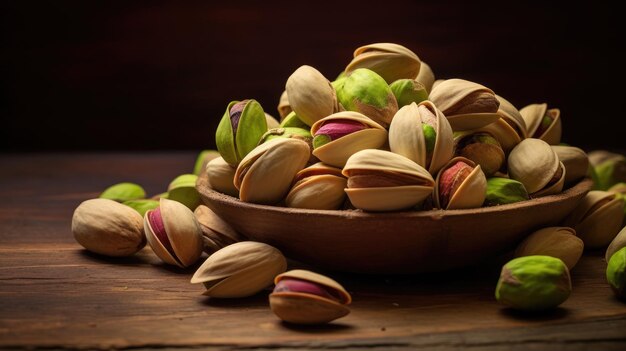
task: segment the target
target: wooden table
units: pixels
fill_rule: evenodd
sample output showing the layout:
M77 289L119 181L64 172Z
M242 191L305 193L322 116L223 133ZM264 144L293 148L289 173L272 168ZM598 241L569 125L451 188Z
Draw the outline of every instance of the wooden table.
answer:
M161 153L2 154L0 158L0 348L123 349L165 348L186 349L348 349L389 350L474 348L491 350L546 349L626 349L626 304L614 298L604 278L605 263L602 252L588 253L573 271L573 295L561 307L552 312L537 315L516 313L497 304L493 296L502 258L477 267L436 275L396 276L370 276L323 272L339 280L354 296L350 315L324 327L298 327L281 323L268 309L267 291L250 298L233 300L216 300L201 296L202 287L188 283L194 269L184 270L164 266L147 247L132 258L114 259L90 254L75 243L70 230L72 212L81 201L95 197L107 186L122 181L132 181L142 184L150 194L161 193L176 175L191 171L196 153Z

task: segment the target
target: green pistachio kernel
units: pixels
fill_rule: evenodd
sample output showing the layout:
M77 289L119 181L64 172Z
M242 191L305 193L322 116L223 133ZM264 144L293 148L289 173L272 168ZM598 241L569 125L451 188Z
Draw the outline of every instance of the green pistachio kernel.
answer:
M146 197L146 193L144 189L139 185L134 183L124 182L110 186L106 189L100 194L100 198L110 199L119 202L123 202L128 200L141 199Z
M435 145L436 141L436 130L430 125L426 124L422 124L422 128L425 139L426 148L427 154L431 155L434 150Z
M303 140L308 143L311 141L312 137L308 129L299 128L291 127L281 127L268 130L261 138L260 143L263 143L273 139L280 138L295 138Z
M496 299L501 303L515 309L526 310L544 310L554 308L564 302L571 295L571 282L568 268L561 259L549 256L536 255L520 257L509 261L502 269L495 293Z
M265 114L260 104L256 100L233 101L228 105L224 114L216 130L216 143L218 151L227 163L235 166L253 149L257 146L261 137L267 130L267 122Z
M292 111L286 116L285 117L280 124L279 127L284 128L299 128L308 130L311 128L303 122L301 120L294 111Z
M484 206L489 206L500 205L524 201L529 199L529 195L523 184L520 182L512 179L497 177L492 177L487 179L487 188Z
M613 158L615 159L610 159L603 162L594 167L594 169L596 176L596 188L600 190L607 190L612 186L620 182L626 182L626 160L621 158Z
M410 105L413 101L417 104L423 101L428 99L428 94L423 84L415 80L411 79L400 79L393 82L390 86L390 88L396 98L399 107Z
M124 201L123 204L128 206L134 209L138 212L139 212L143 217L147 211L157 208L159 206L160 202L156 200L146 199L138 199L136 200L132 200Z
M612 255L608 263L606 271L606 277L608 282L616 296L622 299L626 299L626 246Z
M332 141L332 139L330 136L323 134L322 134L315 136L313 139L313 148L315 149L324 145Z
M198 192L195 187L198 176L193 174L184 174L175 178L168 186L168 199L177 201L185 205L193 211L200 203L200 197Z

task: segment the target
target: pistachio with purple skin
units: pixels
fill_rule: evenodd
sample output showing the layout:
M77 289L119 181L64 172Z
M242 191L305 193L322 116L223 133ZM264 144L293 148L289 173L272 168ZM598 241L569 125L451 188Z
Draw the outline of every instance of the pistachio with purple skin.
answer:
M267 122L265 114L261 106L257 101L250 99L251 100L234 101L229 104L218 126L216 133L216 143L218 151L226 162L234 167L253 149L256 147L261 137L267 130Z
M462 157L454 157L447 165L442 168L437 177L434 197L436 206L443 209L455 209L474 208L481 207L485 199L487 187L486 177L482 171L481 166L466 158Z
M334 120L323 124L316 132L313 141L313 147L317 148L344 136L367 128L364 124L357 121L345 120Z

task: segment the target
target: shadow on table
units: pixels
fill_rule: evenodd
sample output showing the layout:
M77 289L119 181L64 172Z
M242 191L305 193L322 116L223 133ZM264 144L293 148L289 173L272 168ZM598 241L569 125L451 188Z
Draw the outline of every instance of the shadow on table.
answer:
M499 311L504 316L521 320L533 322L534 321L538 322L558 320L558 319L562 319L568 316L570 312L564 308L558 307L552 310L542 311L523 311L517 310L510 308L504 308Z
M283 322L278 322L281 326L287 329L299 332L304 333L314 334L319 333L340 332L349 330L355 328L352 326L347 324L337 323L331 323L319 325L302 325L294 324L282 321Z

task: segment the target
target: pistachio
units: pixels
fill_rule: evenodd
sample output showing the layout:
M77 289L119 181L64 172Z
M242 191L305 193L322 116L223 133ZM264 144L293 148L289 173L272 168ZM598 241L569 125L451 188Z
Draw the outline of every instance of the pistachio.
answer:
M560 161L555 151L543 140L531 138L527 138L520 142L510 153L508 159L508 173L511 178L520 181L531 195L536 197L558 193L563 189L566 172L564 166Z
M425 88L428 94L432 90L435 80L435 76L430 66L425 62L421 60L421 66L418 74L415 80L421 83Z
M497 113L500 103L493 91L479 84L461 79L448 79L436 85L431 92L429 96L431 101L437 106L448 119L453 130L457 131L470 130L480 128L498 120L501 116Z
M275 277L275 287L269 298L271 310L282 320L290 323L301 324L320 324L327 323L347 315L351 311L345 306L351 303L351 296L341 285L331 278L306 270L290 270Z
M238 197L240 193L234 184L234 178L236 169L227 163L221 156L207 163L206 171L210 187L215 190L231 196Z
M505 162L505 154L500 144L491 134L483 132L464 134L455 139L456 145L455 155L464 157L471 160L480 165L484 173L488 177L493 175L502 168Z
M547 109L547 104L543 103L544 104L532 104L525 107L520 110L520 113L524 119L527 126L527 133L529 137L540 139L545 141L551 145L556 145L560 143L562 130L560 115L560 110L555 108L551 109Z
M280 99L277 108L280 118L281 121L283 121L287 115L291 113L292 111L289 101L288 95L286 90L281 94Z
M337 97L342 106L347 110L359 112L373 120L377 123L384 127L388 127L393 117L398 110L398 105L395 97L385 80L373 71L365 68L358 68L351 72L343 79L340 87L337 87Z
M235 173L234 184L239 190L239 196L242 201L247 202L266 204L274 204L284 199L297 172L304 168L310 156L310 149L306 142L292 138L276 138L260 145L251 152L242 160Z
M290 112L281 122L279 126L279 127L286 128L292 127L295 128L299 128L307 130L311 128L301 120L300 119L295 112Z
M612 255L621 249L625 247L626 247L626 227L623 227L622 229L615 237L611 242L606 251L605 258L608 263Z
M320 162L313 165L302 170L296 174L293 185L286 198L286 204L288 207L333 210L340 209L344 202L346 197L344 190L347 185L347 180L342 174L341 169L326 165Z
M601 190L607 190L612 186L620 182L626 182L626 157L623 155L600 150L589 152L589 160L594 169L596 176L596 189Z
M556 153L559 159L563 164L565 168L565 178L564 180L566 185L570 185L586 176L589 169L589 161L586 153L579 148L570 146L552 145L551 147Z
M537 255L544 255L558 258L562 260L570 271L576 264L579 260L583 252L584 246L583 241L577 237L574 229L567 227L548 227L536 231L524 239L518 246L515 251L515 256L519 257Z
M554 308L564 302L571 295L571 281L568 267L558 258L541 255L534 255L515 258L504 265L495 292L496 299L501 303L515 309L526 310L544 310Z
M245 240L246 239L232 228L232 227L206 206L200 205L195 209L194 214L200 226L202 233L204 251L209 254L229 245Z
M168 199L177 201L183 204L193 211L201 202L199 194L195 187L198 176L194 174L184 174L175 178L168 186Z
M286 83L286 90L292 110L297 114L300 120L309 126L322 118L339 111L337 96L335 90L329 81L317 70L311 66L303 65L296 70L288 79Z
M311 132L314 137L314 146L313 155L326 164L337 167L343 167L349 157L358 151L365 149L382 147L387 140L387 131L380 125L374 121L360 113L351 111L343 111L331 115L320 120L311 127Z
M615 254L613 254L608 262L606 272L606 276L607 280L613 291L618 298L625 299L626 297L626 247L619 249Z
M461 157L455 157L440 170L437 176L436 181L434 198L436 207L443 209L460 209L480 207L484 203L487 186L486 178L479 165L468 159Z
M226 162L233 166L237 166L241 159L247 155L251 150L255 148L261 137L267 130L267 124L265 114L260 104L254 100L244 100L242 101L233 101L228 105L224 114L217 128L216 135L216 142L218 150Z
M185 268L195 263L201 255L203 246L201 229L192 211L184 205L176 201L161 198L159 207L153 210L149 210L144 217L144 228L148 242L157 256L166 263Z
M403 46L391 43L376 43L367 45L357 48L354 52L354 58L348 65L344 71L348 74L360 68L366 68L375 72L379 75L389 84L399 79L407 78L412 79L418 76L420 70L421 62L415 53Z
M277 121L274 117L267 113L265 113L265 116L268 130L269 129L278 128L280 125L279 121Z
M291 127L277 127L279 128L269 129L261 138L260 143L277 138L293 138L302 140L306 142L312 150L313 146L313 138L307 127L307 129Z
M608 192L614 193L617 197L621 199L624 205L624 215L623 219L622 226L626 226L626 183L621 182L616 184L610 188L609 187Z
M141 216L144 216L147 211L155 208L159 206L159 201L150 199L136 199L138 200L133 200L123 201L125 202L121 203L132 208L138 212Z
M602 191L590 191L578 204L576 208L563 220L563 225L574 228L579 236L583 241L586 248L599 248L607 246L615 237L621 228L623 216L623 201L614 194Z
M428 94L426 89L423 84L413 79L399 79L394 82L389 86L397 101L398 107L402 107L410 104L414 102L419 103L428 99Z
M434 180L428 171L406 157L387 151L368 149L357 152L349 158L342 172L348 179L346 193L355 207L367 211L390 211L406 209L420 204L432 194Z
M260 242L242 241L225 247L210 255L194 274L190 283L203 283L206 289L203 295L219 298L238 298L254 295L272 284L275 276L285 271L287 267L287 261L279 250L269 245Z
M146 197L146 193L144 189L139 185L134 183L124 182L110 186L106 189L100 194L99 198L108 199L113 200L119 202L123 202L129 200L142 199Z
M530 198L523 184L515 180L501 177L492 177L487 179L487 187L484 205L489 206L508 204L523 201L531 199Z
M201 172L205 170L208 163L209 162L214 159L220 157L220 153L218 151L212 150L205 150L201 151L196 160L193 172L193 174L200 176Z
M76 241L89 251L108 256L130 256L144 247L146 243L142 225L142 218L140 214L131 208L109 199L92 199L83 202L75 209L72 219L71 230Z

